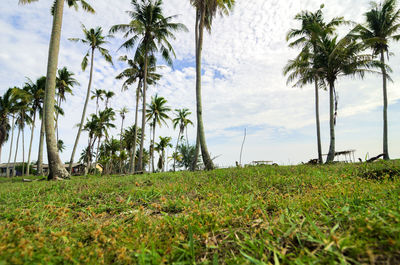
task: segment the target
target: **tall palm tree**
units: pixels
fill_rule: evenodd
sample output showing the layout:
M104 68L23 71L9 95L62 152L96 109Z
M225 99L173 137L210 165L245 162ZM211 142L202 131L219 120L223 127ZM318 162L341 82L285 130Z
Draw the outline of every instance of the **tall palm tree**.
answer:
M45 128L49 168L50 171L48 177L49 180L53 180L69 178L69 173L64 167L58 152L54 124L54 113L55 115L54 106L55 97L56 77L58 62L60 43L64 4L65 0L55 0L52 7L53 20L52 31L50 40L47 71L46 77L47 77L45 92L44 114L45 120ZM68 6L77 8L79 3L86 12L94 13L94 9L84 0L69 0L67 2ZM19 0L19 4L25 4L35 2L38 0Z
M387 115L388 109L387 82L388 77L385 65L385 53L389 59L389 42L393 40L397 42L400 38L399 32L400 26L400 11L397 7L397 0L385 0L381 3L375 2L371 2L371 10L365 14L366 20L366 24L357 26L354 31L357 32L358 37L362 39L365 44L372 49L375 56L380 56L382 77L383 81L383 152L385 161L390 159L388 145L388 119Z
M154 149L159 153L159 156L158 169L162 171L163 173L165 170L165 151L168 147L172 148L172 146L171 142L172 138L170 137L161 137L160 135L159 139L160 139L159 143L156 144Z
M218 13L228 15L235 3L235 0L190 0L190 3L195 7L196 11L195 37L196 57L196 90L197 124L197 139L196 149L197 153L201 150L203 161L207 170L211 170L214 169L214 164L209 154L206 142L203 120L201 85L201 70L202 54L203 42L204 28L211 34L211 30L213 19ZM194 166L198 162L194 161Z
M107 91L104 93L105 99L105 107L106 109L109 108L110 99L114 97L115 95L116 94L112 91Z
M167 124L167 120L171 119L170 118L168 114L171 110L171 108L167 106L166 107L167 101L164 97L159 97L156 93L155 97L153 97L152 96L151 103L147 105L148 108L146 116L147 117L147 121L152 121L153 129L152 127L153 137L151 143L152 149L150 153L150 161L153 161L152 163L152 167L153 173L155 170L154 165L154 156L155 136L155 132L157 123L161 128L162 124L168 125Z
M314 67L314 74L309 77L311 78L301 78L300 82L297 82L296 85L303 86L310 82L311 84L313 81L315 88L315 107L316 121L317 137L318 157L319 163L323 163L321 141L319 105L319 94L318 75L315 63L313 61L317 53L317 40L321 35L332 34L339 25L346 23L341 17L335 18L328 23L324 21L322 9L325 5L321 5L320 9L313 13L308 11L303 11L295 16L295 20L301 22L301 27L298 29L291 29L286 36L290 47L298 47L302 48L301 53L307 53L311 52L311 66ZM288 66L285 70L285 75L297 70L296 69L292 62L299 62L297 59L289 62ZM293 81L290 77L287 82ZM305 55L300 54L299 58ZM299 67L302 65L296 65Z
M175 109L175 115L176 117L172 120L174 129L176 129L179 125L179 132L175 149L175 153L177 153L177 149L182 135L184 134L185 129L187 129L188 125L193 125L193 122L188 118L192 113L186 108L182 109ZM176 156L174 156L174 161L173 168L174 172L176 168ZM186 138L187 142L188 144L188 138L187 140Z
M105 91L101 89L96 89L90 93L92 93L92 95L91 100L96 99L96 115L98 114L99 108L99 103L100 99L102 101L104 100L103 96L104 96Z
M149 61L150 56L161 53L161 55L168 65L172 65L172 60L171 56L175 56L173 48L168 39L175 39L174 32L181 30L187 30L183 24L170 22L177 17L174 16L165 17L162 10L163 0L130 0L134 11L128 11L131 21L127 24L114 25L110 30L111 34L120 31L125 32L125 37L129 38L121 47L128 49L130 49L136 46L138 47L135 55L135 60L140 56L144 56L144 65L143 92L142 130L145 131L146 119L146 99L147 81ZM139 164L139 171L143 170L142 165L144 146L144 138L143 136L140 146L139 156L138 160Z
M31 158L32 145L33 141L34 133L36 121L37 113L42 111L42 109L44 98L45 90L44 92L45 87L46 77L43 76L38 79L37 79L35 83L31 80L29 78L23 89L27 93L30 95L31 100L30 104L32 124L31 125L31 134L28 155L28 164L30 166ZM30 167L28 166L27 169L26 174L29 175L30 173Z
M0 99L0 155L2 147L8 139L10 130L11 129L10 153L9 157L6 172L8 178L9 176L9 166L11 158L13 146L14 130L15 122L16 102L16 98L13 92L14 88L9 88ZM11 126L9 119L11 115L12 121Z
M338 40L338 37L322 36L317 43L319 52L315 58L315 63L318 67L319 76L319 81L323 86L327 86L329 90L330 127L330 144L328 156L326 162L329 163L333 162L335 155L335 130L337 111L336 82L340 76L350 76L363 78L366 72L374 72L374 69L381 67L381 63L374 60L372 55L363 53L367 50L365 45L356 41L349 35L347 35L343 38ZM311 65L310 67L304 67L307 69L314 69ZM310 76L314 73L306 74L304 76Z
M81 122L79 126L77 135L71 156L69 167L69 172L72 172L72 167L76 150L78 145L83 126L86 116L86 111L90 96L92 80L93 79L94 59L95 51L98 50L103 58L108 62L112 64L112 59L110 55L108 50L101 46L108 43L107 39L112 36L104 36L102 28L100 27L88 29L82 24L82 28L84 35L84 39L74 38L69 39L75 42L80 42L88 46L89 46L88 50L82 61L81 66L83 71L85 71L88 65L89 55L91 59L90 62L90 74L88 86L86 96L84 107L82 113ZM97 97L98 102L99 97ZM97 115L97 109L96 112Z
M125 56L120 57L120 61L126 62L129 66L115 78L119 80L125 79L121 89L124 91L128 90L129 86L136 82L137 82L136 96L135 119L135 128L136 130L140 129L136 126L138 123L138 116L140 95L141 93L144 76L144 56L142 55L133 60L129 59ZM156 73L157 68L156 65L156 60L155 56L150 56L148 61L147 80L147 84L152 85L156 83L161 77L161 75ZM129 173L133 174L135 170L135 154L136 146L137 130L134 135L133 143L133 152L130 152L131 155L130 160Z

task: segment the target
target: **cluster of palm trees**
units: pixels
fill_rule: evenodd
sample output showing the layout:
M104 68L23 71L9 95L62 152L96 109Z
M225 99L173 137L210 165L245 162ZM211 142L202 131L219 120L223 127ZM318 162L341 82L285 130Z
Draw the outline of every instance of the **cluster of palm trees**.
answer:
M169 146L171 139L160 139L160 143L154 144L156 124L162 124L166 118L161 116L151 108L147 114L146 93L149 85L155 84L161 77L156 71L160 67L157 61L159 57L168 65L172 65L175 52L169 40L175 39L174 32L187 30L183 24L172 22L177 16L166 17L163 13L163 0L131 0L132 10L128 11L131 20L125 24L115 25L109 31L110 35L122 31L126 40L120 47L128 51L135 50L131 59L124 55L120 59L128 64L128 68L116 77L125 80L123 90L128 89L132 84L137 83L135 120L133 130L132 146L128 151L130 158L129 172L143 171L145 163L144 133L148 121L153 132L150 149L150 160L154 160L154 150L158 150L163 158L158 164L164 167L165 161L165 148ZM69 91L63 88L63 93L56 94L56 78L64 9L64 4L77 10L80 5L88 13L96 13L93 8L86 0L55 0L51 8L53 20L49 51L46 79L44 83L41 115L42 121L41 139L46 138L49 167L49 173L48 180L69 178L69 173L64 167L60 159L58 147L63 145L58 143L58 124L54 125L54 121L61 113L61 104ZM100 111L97 103L97 112L86 121L86 112L89 101L93 77L94 59L97 51L108 62L112 64L112 59L107 49L103 47L111 36L105 35L100 27L89 29L82 25L84 38L74 38L69 40L81 43L88 46L88 50L84 57L81 67L84 71L90 63L90 74L86 98L78 131L70 162L70 172L72 167L81 132L85 130L89 131L89 142L85 157L91 157L93 152L92 147L96 138L97 144L101 146L100 140L104 135L105 141L115 147L116 139L107 137L107 121L101 121L102 126L106 127L102 133L98 134L89 129L90 122L101 119L102 115L112 120L115 113L106 105L106 110ZM196 61L197 73L196 77L197 121L197 139L194 158L191 168L195 169L198 164L197 158L201 149L202 156L206 169L213 169L214 166L207 149L202 118L201 85L201 55L205 29L211 32L212 20L218 13L227 15L234 5L235 0L189 0L196 10ZM8 133L7 120L11 115L6 114L1 122L5 124L2 128L0 137L3 141L7 141ZM113 148L102 148L98 147L96 160L100 160L100 153L114 154ZM138 125L139 102L142 98L142 114L141 129ZM19 0L20 4L33 3L39 0ZM95 97L97 101L105 94L96 91ZM137 162L135 158L137 141L139 146ZM119 147L122 146L124 136L121 132ZM143 137L139 137L139 132L143 132ZM152 99L160 100L159 96ZM179 156L175 156L174 163ZM123 163L119 162L121 169Z
M11 133L10 145L10 149L7 168L7 177L12 173L15 177L16 171L16 162L20 141L22 141L22 174L30 175L30 167L33 141L36 122L38 118L41 120L40 139L39 146L37 167L39 174L43 173L43 165L44 123L44 114L43 109L45 97L45 89L46 77L42 76L35 81L28 79L22 88L14 87L7 90L0 98L1 127L0 130L1 137L0 148L9 140ZM72 88L79 84L74 77L74 73L70 71L65 67L57 71L56 82L56 96L55 113L53 123L54 128L58 131L58 123L59 115L64 115L62 107L62 102L66 100L68 94L72 95ZM25 133L26 125L30 127L31 134L30 139L27 160L27 166L25 169ZM57 147L60 152L64 147L63 141L57 137ZM17 139L15 145L15 152L13 149L14 145L14 128L18 129ZM13 152L14 151L14 156L13 171L9 170Z
M336 88L339 77L344 76L351 76L363 78L368 73L375 73L381 75L383 82L383 154L384 159L389 160L388 139L388 129L387 110L388 106L387 87L387 82L390 78L391 69L385 62L385 56L389 57L389 43L400 39L399 31L400 27L400 11L397 7L397 0L385 0L381 3L372 2L370 10L365 15L365 23L359 24L348 21L341 17L335 18L328 22L324 20L322 9L323 5L315 12L303 11L294 18L301 23L301 28L290 30L287 36L290 47L300 47L301 51L295 59L289 61L283 72L288 78L288 83L295 82L295 86L303 86L307 84L315 84L315 90L317 137L319 162L323 164L320 130L319 103L319 89L321 88L329 90L330 130L330 146L326 162L331 163L335 157L335 129L338 106ZM352 26L350 32L342 38L338 38L337 28L342 25Z

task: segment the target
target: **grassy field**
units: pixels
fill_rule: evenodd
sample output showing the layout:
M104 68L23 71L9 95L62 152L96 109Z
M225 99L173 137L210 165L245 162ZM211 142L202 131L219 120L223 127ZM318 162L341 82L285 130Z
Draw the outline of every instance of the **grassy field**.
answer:
M268 166L239 169L230 169L193 173L184 172L134 176L88 177L77 177L65 182L43 182L23 183L17 180L0 179L0 264L160 264L164 263L187 264L344 264L400 264L400 162L384 162L370 165L348 165L277 167Z

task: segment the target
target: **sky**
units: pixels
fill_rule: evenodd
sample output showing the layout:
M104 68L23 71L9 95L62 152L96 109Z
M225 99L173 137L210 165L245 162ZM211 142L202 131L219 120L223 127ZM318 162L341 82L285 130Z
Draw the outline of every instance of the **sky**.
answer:
M297 164L317 157L314 99L314 91L312 85L301 88L288 86L281 69L300 51L287 47L286 36L289 29L300 27L292 18L302 10L316 11L324 2L324 12L327 20L339 15L359 23L363 22L363 14L369 9L369 0L358 0L355 8L354 1L336 0L323 1L311 0L302 1L294 0L262 0L238 1L231 15L215 19L211 34L205 34L203 56L203 109L205 129L209 151L219 167L233 166L239 159L244 130L248 130L243 152L243 163L262 160L273 161L280 164ZM9 87L22 86L28 77L34 80L46 73L48 48L52 21L50 7L53 1L44 0L28 5L18 5L18 0L4 0L0 12L0 92L4 93ZM112 25L130 22L125 11L132 9L129 0L99 1L89 1L96 11L94 15L72 9L65 8L59 62L60 68L65 66L75 74L81 85L73 88L74 96L69 96L63 106L66 115L60 118L60 136L67 148L61 155L62 161L69 161L77 131L76 124L80 122L90 72L81 70L81 61L87 50L82 44L70 42L68 38L83 38L81 23L88 28L100 26L107 32ZM377 75L367 75L364 80L340 77L336 85L339 96L339 109L336 130L336 151L355 149L357 159L382 153L383 122L382 117L382 79ZM191 119L195 122L195 72L194 21L195 13L188 0L164 0L164 11L166 15L179 15L175 21L185 24L190 31L176 33L176 39L172 41L176 56L173 67L164 66L160 71L163 77L158 84L149 88L148 97L157 94L166 98L171 109L188 108L193 112ZM131 126L134 122L135 98L135 85L128 91L121 91L122 82L114 79L126 66L117 60L120 55L133 56L134 51L119 49L124 40L119 33L106 46L113 56L114 66L99 56L95 56L93 88L115 91L116 95L111 101L111 106L117 110L126 106L130 110L124 126ZM400 43L390 43L392 55L388 64L393 68L392 81L388 84L389 108L389 150L392 158L400 158ZM320 104L323 153L327 153L329 146L329 116L328 93L322 90ZM168 127L156 128L157 136L172 136L174 145L178 135L170 122ZM38 137L40 125L37 122L32 155L32 161L37 161ZM81 137L75 161L87 143L87 133ZM118 139L122 119L118 116L115 122L118 127L111 132ZM9 142L2 149L2 163L7 160L9 153ZM195 127L189 127L189 141L195 143ZM95 112L96 101L89 101L88 114ZM30 131L26 128L25 143L29 142ZM349 29L341 28L338 33L342 34ZM22 160L22 154L18 154L18 160Z

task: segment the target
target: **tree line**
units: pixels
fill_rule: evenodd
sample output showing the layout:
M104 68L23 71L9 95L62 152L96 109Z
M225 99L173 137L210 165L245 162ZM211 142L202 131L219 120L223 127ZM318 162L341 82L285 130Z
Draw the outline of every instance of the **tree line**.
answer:
M61 105L69 88L78 84L74 83L62 88L57 84L58 60L64 9L65 4L76 9L80 6L85 11L94 14L94 9L86 0L55 0L51 8L53 19L49 50L47 73L41 80L39 112L31 110L29 116L21 113L23 122L17 124L22 132L27 120L38 113L42 120L41 141L46 141L49 170L48 180L53 180L69 178L82 130L89 133L88 147L82 152L81 159L89 166L94 158L96 163L101 161L106 171L123 170L125 163L130 173L143 172L146 164L146 151L144 145L146 125L149 125L153 137L148 151L151 170L155 171L154 151L160 152L161 159L157 167L163 169L165 164L165 148L171 145L171 138L160 138L159 143L155 143L155 129L165 123L169 116L164 113L171 110L165 106L167 100L156 95L150 104L146 103L148 85L154 85L162 76L157 73L159 57L168 65L172 66L175 52L170 41L175 39L175 33L188 30L183 24L174 22L178 16L165 16L163 12L163 0L131 0L132 9L128 11L130 19L127 23L113 26L105 36L101 27L88 29L82 24L84 38L73 38L69 40L88 46L88 50L83 59L81 66L84 71L90 65L90 74L85 102L73 150L71 155L69 173L64 167L58 153L64 147L58 136L58 117L62 112ZM93 78L94 60L97 53L112 65L113 61L105 46L112 34L123 33L125 40L120 49L128 51L134 50L133 54L118 58L127 64L127 68L116 77L124 81L123 90L129 89L132 85L137 84L136 97L135 123L128 129L124 130L122 125L120 140L108 136L108 130L114 126L115 111L107 105L101 111L99 107L99 101L105 94L94 89L94 97L96 101L96 113L87 118L87 107L89 103ZM189 0L196 11L196 90L197 139L195 147L190 147L187 140L186 145L179 144L182 132L187 125L193 123L187 118L190 113L188 109L177 110L177 116L174 120L174 126L179 128L179 135L173 156L174 168L180 165L195 170L199 163L198 159L201 149L202 159L207 170L215 168L207 148L202 117L201 86L201 57L204 29L211 33L212 20L218 13L228 15L234 4L235 0ZM8 140L9 132L13 130L18 111L7 107L0 106L1 116L0 147ZM11 90L7 99L7 93L1 98L1 102L9 100L10 106L21 104L31 109L33 101L25 100ZM142 119L140 128L138 122L140 99L142 103ZM29 4L38 0L19 0L19 4ZM183 161L189 155L193 161ZM43 148L39 148L39 158L43 152ZM31 135L34 131L34 122L32 122ZM121 116L126 114L126 110L120 111ZM94 147L97 142L96 154L94 154ZM181 154L177 154L178 149L182 149ZM42 159L37 162L42 163Z

